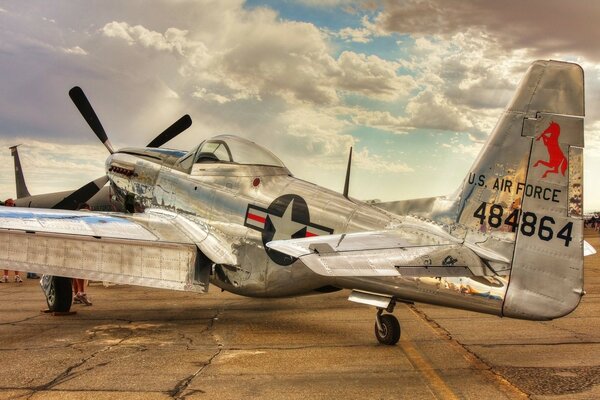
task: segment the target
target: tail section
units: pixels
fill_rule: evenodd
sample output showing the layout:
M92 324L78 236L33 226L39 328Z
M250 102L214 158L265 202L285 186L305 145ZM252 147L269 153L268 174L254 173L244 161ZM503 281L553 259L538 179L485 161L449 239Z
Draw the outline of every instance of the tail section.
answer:
M17 198L30 197L30 194L26 185L24 177L21 166L17 148L20 145L16 145L11 147L10 146L11 154L14 158L15 179L16 183L16 192Z
M532 64L520 85L514 98L502 116L464 182L459 200L457 222L464 227L464 240L483 249L492 250L511 260L510 280L503 307L503 314L510 317L532 319L553 319L569 313L578 305L583 291L583 175L583 127L584 105L583 70L575 64L552 61L538 61Z

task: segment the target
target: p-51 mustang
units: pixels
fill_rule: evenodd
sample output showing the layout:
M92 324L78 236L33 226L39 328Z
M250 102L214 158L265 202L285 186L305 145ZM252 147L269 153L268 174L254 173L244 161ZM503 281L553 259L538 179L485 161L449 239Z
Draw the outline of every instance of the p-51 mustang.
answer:
M368 204L298 179L271 152L247 140L232 136L216 136L187 152L153 148L127 148L114 152L105 135L100 137L111 153L106 162L107 177L119 200L133 202L136 213L128 214L9 208L0 209L0 266L53 275L47 295L51 310L67 311L71 303L71 289L66 276L204 293L210 284L240 295L258 297L284 297L351 289L349 300L377 307L375 333L379 343L395 344L400 338L400 325L392 313L397 302L421 302L522 319L549 320L573 312L583 295L583 255L594 251L583 240L582 185L584 93L582 69L578 65L553 61L538 61L532 64L476 161L455 194L449 196L374 204ZM94 131L103 131L91 107L82 113Z

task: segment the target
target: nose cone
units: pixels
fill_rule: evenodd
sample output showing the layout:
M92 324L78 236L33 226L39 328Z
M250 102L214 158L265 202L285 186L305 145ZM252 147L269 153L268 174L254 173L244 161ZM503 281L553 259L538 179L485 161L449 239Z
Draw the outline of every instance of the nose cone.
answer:
M112 182L118 186L119 182L123 183L130 180L131 178L136 176L135 170L136 168L136 160L140 160L137 157L124 153L114 153L107 158L105 166L107 175Z

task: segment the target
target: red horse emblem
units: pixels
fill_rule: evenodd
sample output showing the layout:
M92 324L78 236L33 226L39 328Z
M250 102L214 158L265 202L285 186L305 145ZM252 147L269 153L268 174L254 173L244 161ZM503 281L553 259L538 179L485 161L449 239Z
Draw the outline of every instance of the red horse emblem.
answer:
M568 161L560 147L558 140L560 133L560 126L556 123L552 121L546 130L537 137L535 141L543 140L543 143L548 152L549 159L548 161L538 160L534 165L535 168L540 164L549 168L542 176L542 179L546 177L548 173L558 173L559 167L563 176L564 176L568 166Z

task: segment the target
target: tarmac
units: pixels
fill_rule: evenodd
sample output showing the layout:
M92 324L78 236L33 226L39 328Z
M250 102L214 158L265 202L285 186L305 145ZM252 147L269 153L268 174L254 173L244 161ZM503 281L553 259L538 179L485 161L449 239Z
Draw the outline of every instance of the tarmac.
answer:
M373 335L375 309L347 302L348 291L316 296L272 300L244 298L211 288L209 295L202 295L136 287L91 285L88 290L93 306L73 305L76 315L54 316L40 312L45 306L45 299L36 279L0 285L0 399L281 399L506 399L521 398L544 399L600 399L600 254L585 258L585 296L577 310L564 318L548 322L520 321L427 305L397 305L395 313L402 325L402 338L397 346L380 346ZM600 250L600 236L586 229L587 241Z

